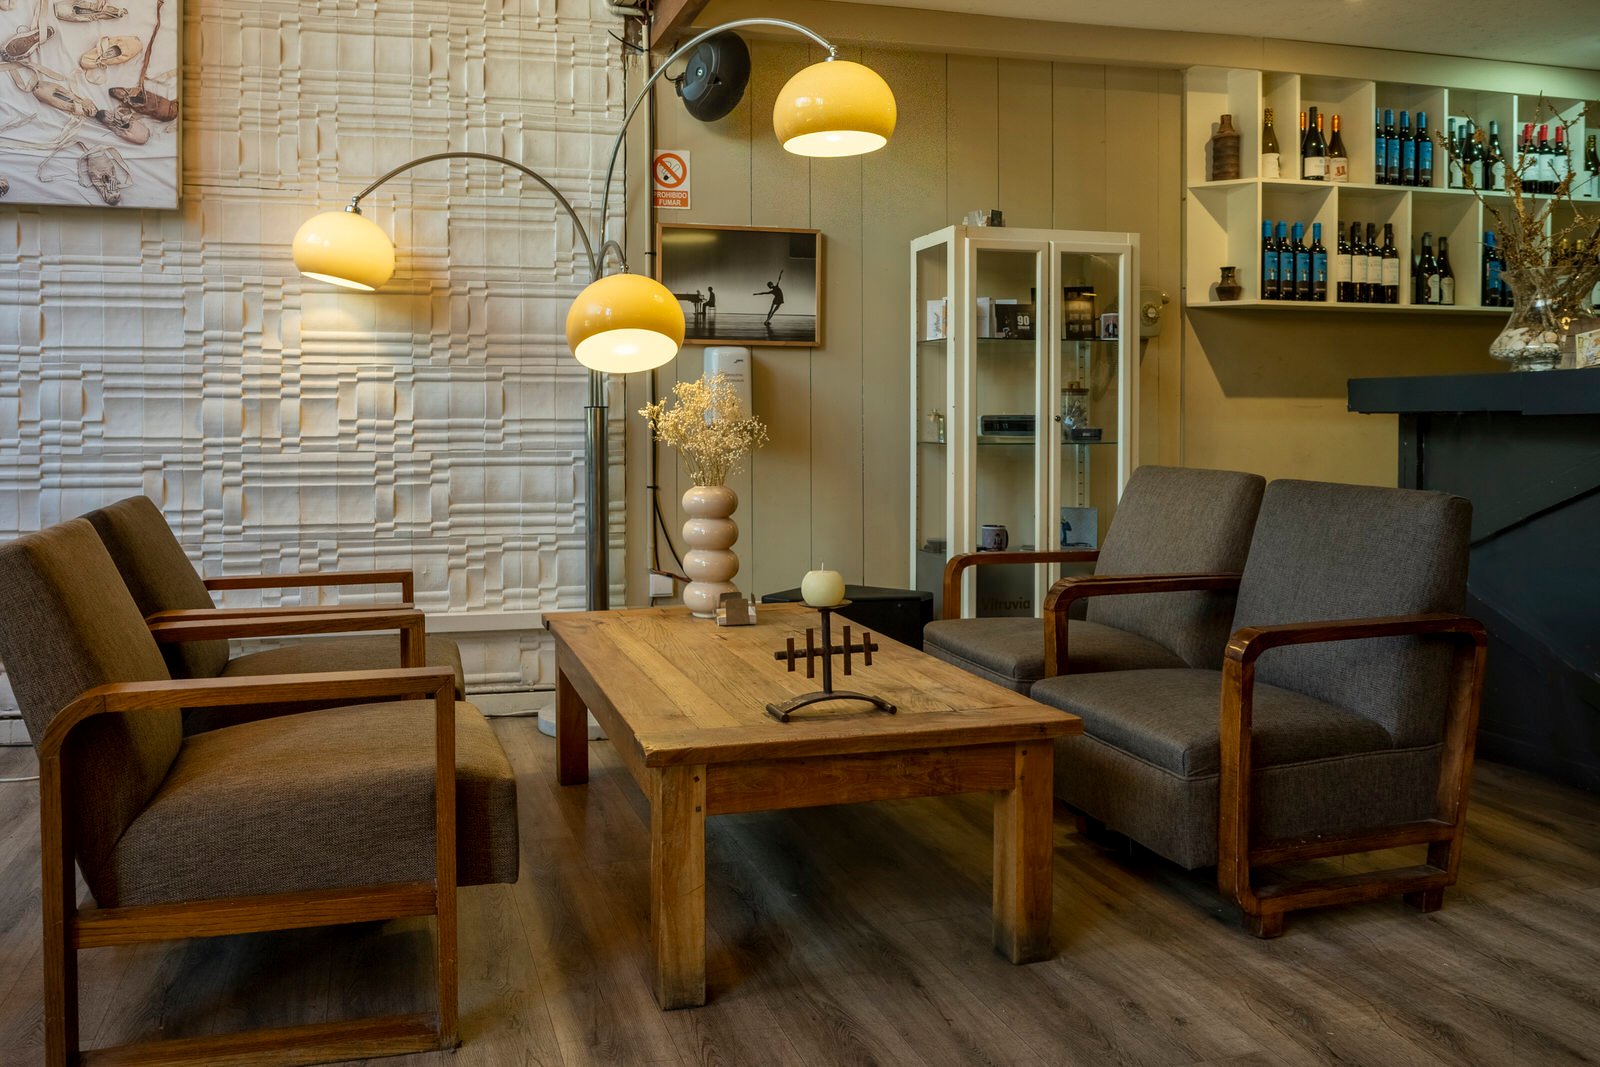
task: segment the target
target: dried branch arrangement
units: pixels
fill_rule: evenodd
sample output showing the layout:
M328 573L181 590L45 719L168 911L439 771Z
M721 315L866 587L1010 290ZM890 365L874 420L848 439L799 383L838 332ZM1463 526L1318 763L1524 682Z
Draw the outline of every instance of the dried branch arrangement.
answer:
M680 451L692 482L699 486L725 485L728 477L742 469L741 462L747 454L767 443L767 429L758 417L744 414L737 392L723 373L673 384L671 407L666 399L646 406L637 412L646 419L655 439Z

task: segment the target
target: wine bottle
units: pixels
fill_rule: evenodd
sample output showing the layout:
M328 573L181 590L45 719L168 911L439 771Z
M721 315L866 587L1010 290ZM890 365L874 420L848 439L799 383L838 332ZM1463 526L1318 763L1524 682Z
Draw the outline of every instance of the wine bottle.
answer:
M1584 198L1593 198L1600 197L1600 152L1597 152L1597 139L1595 134L1589 134L1586 138L1584 162L1585 180L1581 191Z
M1448 256L1448 237L1441 235L1438 244L1437 273L1438 271L1440 297L1438 302L1443 305L1455 305L1455 280Z
M1367 303L1383 303L1381 250L1377 241L1375 224L1368 222L1366 230L1366 241L1368 258L1367 295Z
M1389 144L1384 137L1384 112L1377 107L1373 108L1373 181L1384 187L1390 182L1387 176L1387 160L1389 160Z
M1436 261L1433 254L1432 233L1426 230L1422 235L1420 260L1417 285L1418 297L1417 302L1426 305L1437 305L1442 303L1440 287L1441 282Z
M1336 246L1333 264L1333 287L1336 301L1340 303L1354 303L1353 290L1353 259L1352 246L1341 226L1336 231ZM1351 224L1353 232L1355 224Z
M1409 112L1402 109L1399 113L1399 139L1401 156L1400 171L1400 184L1404 186L1413 186L1417 185L1416 145L1412 135Z
M1399 254L1394 243L1393 224L1385 222L1383 244L1380 251L1382 303L1389 304L1398 304L1401 280L1401 264Z
M1503 287L1501 276L1501 264L1496 244L1496 237L1494 231L1486 231L1484 235L1484 249L1482 279L1482 294L1481 303L1487 307L1504 306Z
M1384 160L1384 184L1393 185L1400 184L1401 153L1393 109L1383 109L1384 122L1383 135L1385 147Z
M1361 236L1361 223L1352 221L1349 241L1351 253L1351 282L1349 299L1353 302L1364 303L1368 301L1369 294L1368 283L1368 261L1367 247Z
M1460 156L1461 176L1462 188L1475 187L1479 184L1479 176L1478 162L1480 153L1473 122L1469 119L1465 122L1462 134L1462 146Z
M1305 223L1296 221L1293 226L1293 251L1295 276L1294 283L1294 300L1307 301L1311 299L1312 285L1311 260L1310 250L1304 241L1305 233Z
M1421 187L1432 187L1434 183L1434 146L1428 128L1426 111L1417 111L1416 150L1417 185Z
M1489 124L1489 133L1485 149L1480 158L1480 188L1486 191L1504 188L1504 172L1505 164L1499 139L1498 122L1492 120Z
M1426 304L1426 285L1422 267L1422 254L1419 247L1412 255L1410 276L1412 280L1412 286L1408 301L1415 306L1420 306Z
M1452 151L1447 153L1446 172L1446 187L1454 189L1461 188L1459 163L1451 156L1459 156L1460 146L1457 136L1456 127L1454 118L1447 118L1446 142Z
M1541 124L1538 131L1536 181L1536 187L1534 191L1540 194L1550 194L1553 190L1553 181L1554 169L1553 150L1548 141L1548 124Z
M1260 177L1265 178L1277 178L1281 176L1281 154L1274 127L1274 109L1269 107L1264 109L1264 115L1261 148Z
M1524 192L1533 192L1540 176L1538 172L1539 163L1533 137L1533 123L1525 123L1518 139L1516 160L1514 166Z
M1319 118L1317 108L1313 106L1309 110L1309 124L1302 143L1302 165L1301 178L1307 180L1326 181L1327 171L1327 151L1319 130Z
M1262 244L1261 248L1262 270L1261 297L1266 300L1276 300L1280 297L1279 280L1278 249L1273 234L1273 225L1271 220L1262 220Z
M1340 182L1349 182L1349 161L1341 133L1341 118L1336 113L1332 118L1332 135L1327 147L1327 177L1329 181Z
M1287 223L1281 220L1276 223L1275 240L1279 256L1279 299L1288 300L1294 299L1294 258L1288 235Z
M1559 193L1562 183L1567 181L1573 171L1565 140L1565 127L1558 125L1555 134L1552 161L1553 170L1552 177L1554 184L1551 190L1552 195ZM1568 194L1570 198L1570 186Z
M1327 249L1322 242L1322 224L1314 222L1312 226L1312 242L1310 246L1311 272L1311 290L1310 299L1316 302L1326 302L1328 298L1328 256Z

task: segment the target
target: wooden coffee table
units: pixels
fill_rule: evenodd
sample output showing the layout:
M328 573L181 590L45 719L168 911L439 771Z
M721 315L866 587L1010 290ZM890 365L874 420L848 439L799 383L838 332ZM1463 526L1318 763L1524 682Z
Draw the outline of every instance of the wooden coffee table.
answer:
M808 680L803 665L792 674L773 655L792 635L803 648L805 629L819 625L819 613L800 605L763 605L755 626L720 627L675 608L546 615L545 623L556 642L558 781L565 786L588 781L586 708L597 718L651 806L651 933L655 994L662 1009L705 1003L705 818L710 815L984 791L995 791L993 937L996 948L1016 964L1047 958L1051 949L1053 739L1082 732L1082 722L881 636L870 668L856 661L848 680L835 659L835 688L849 687L884 698L898 709L890 716L857 700L806 707L785 724L768 715L766 705L821 688L821 671Z

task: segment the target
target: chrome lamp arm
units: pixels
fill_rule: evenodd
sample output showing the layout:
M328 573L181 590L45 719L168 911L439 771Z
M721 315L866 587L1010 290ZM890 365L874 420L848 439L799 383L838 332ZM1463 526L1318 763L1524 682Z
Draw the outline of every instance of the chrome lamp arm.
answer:
M531 178L549 192L573 223L586 255L592 279L598 279L603 271L605 247L597 258L589 233L578 214L566 197L550 182L537 172L511 159L491 154L467 151L454 151L426 155L397 166L380 176L351 198L346 210L359 214L359 204L362 199L393 178L416 167L436 161L452 159L476 159L497 163L513 169Z

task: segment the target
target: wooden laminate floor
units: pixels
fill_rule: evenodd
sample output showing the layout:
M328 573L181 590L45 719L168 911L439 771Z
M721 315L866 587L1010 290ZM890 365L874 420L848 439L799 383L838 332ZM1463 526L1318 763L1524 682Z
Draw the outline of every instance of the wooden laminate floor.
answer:
M649 994L646 956L648 847L645 803L604 741L593 746L591 784L563 790L553 784L554 747L525 719L496 724L519 774L523 860L521 883L461 891L463 1047L456 1053L377 1061L396 1065L653 1064L797 1065L870 1064L1561 1064L1600 1061L1600 800L1505 768L1479 767L1463 879L1437 914L1419 915L1396 900L1291 916L1287 936L1267 943L1245 936L1206 872L1187 873L1114 841L1081 836L1057 813L1055 960L1014 968L990 951L990 801L978 796L716 818L708 826L708 1005L661 1014ZM91 1048L153 1035L178 1036L425 1006L431 941L425 924L401 923L101 950L83 955L83 1034ZM31 1064L42 1060L35 786L0 784L0 1064ZM0 749L0 776L32 773L31 752Z

